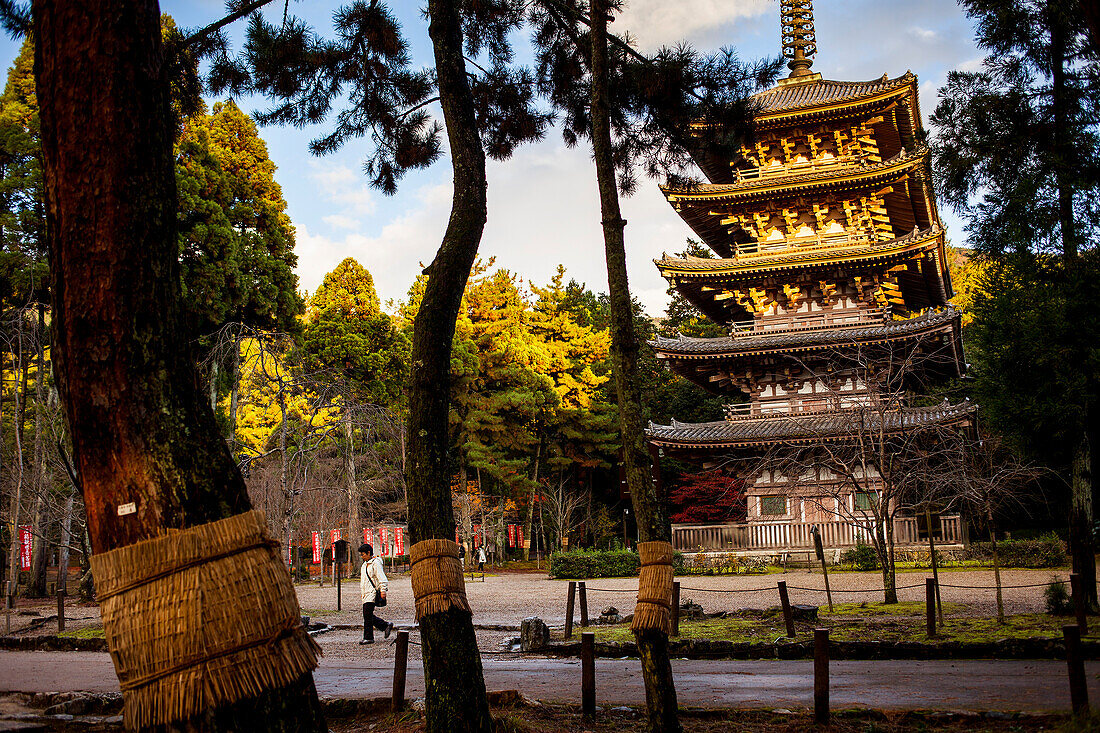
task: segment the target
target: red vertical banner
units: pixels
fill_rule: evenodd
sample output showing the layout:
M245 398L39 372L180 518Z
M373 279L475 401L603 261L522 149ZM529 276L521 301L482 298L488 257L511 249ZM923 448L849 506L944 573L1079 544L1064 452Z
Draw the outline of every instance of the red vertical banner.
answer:
M508 541L510 549L516 547L516 524L508 524Z
M30 570L32 553L33 541L30 525L21 525L19 528L20 554L20 566L21 570Z
M385 556L389 556L388 545L388 534L385 527L381 526L379 530L380 548L379 555Z
M318 530L311 533L312 545L312 563L317 564L321 562L322 551L321 534Z
M341 534L341 530L337 529L333 529L331 532L330 538L332 549L332 555L333 561L335 561L336 553L336 541L342 538Z
M363 543L367 544L371 544L371 529L367 527L363 527Z
M517 525L516 529L517 531L517 537L518 547L522 548L526 547L524 540L524 529L523 525Z
M482 542L481 531L481 525L476 523L473 527L473 545L475 549L481 546Z
M294 544L292 537L288 542L288 563L291 568L295 567L294 566Z
M457 529L456 528L455 536L455 540L456 544L461 544L459 533Z
M404 544L404 531L402 527L394 527L395 554L402 557L405 553Z

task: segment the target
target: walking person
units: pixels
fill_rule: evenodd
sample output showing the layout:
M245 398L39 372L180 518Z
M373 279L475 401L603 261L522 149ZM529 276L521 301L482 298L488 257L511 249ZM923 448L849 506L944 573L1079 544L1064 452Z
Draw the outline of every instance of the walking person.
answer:
M364 623L363 630L363 639L358 643L362 645L374 643L374 630L377 629L384 632L384 638L388 638L395 626L374 615L375 607L385 607L388 584L388 580L384 572L382 558L374 556L373 547L369 544L363 544L358 548L362 560L360 584Z
M486 561L486 555L484 545L483 545L478 548L478 555L477 555L479 572L484 572L484 565Z

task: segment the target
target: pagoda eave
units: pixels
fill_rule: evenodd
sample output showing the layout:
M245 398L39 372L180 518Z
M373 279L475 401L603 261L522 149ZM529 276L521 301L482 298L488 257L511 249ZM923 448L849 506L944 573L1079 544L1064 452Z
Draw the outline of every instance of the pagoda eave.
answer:
M647 442L653 446L678 451L698 451L710 453L716 450L736 450L777 444L798 445L850 442L866 431L871 430L889 436L914 431L942 428L964 429L973 425L977 406L967 400L955 405L945 404L929 408L905 408L879 413L863 410L841 410L812 413L759 415L736 420L727 420L705 423L681 423L675 420L670 426L650 424L646 432Z

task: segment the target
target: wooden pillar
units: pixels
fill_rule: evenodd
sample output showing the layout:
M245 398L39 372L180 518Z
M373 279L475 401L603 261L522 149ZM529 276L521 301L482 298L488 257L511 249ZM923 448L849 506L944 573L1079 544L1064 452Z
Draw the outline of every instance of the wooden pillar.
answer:
M64 602L65 596L65 592L63 589L57 591L57 607L58 629L59 633L65 631L65 607Z
M581 581L578 588L579 596L581 623L581 627L587 627L589 624L589 619L586 586L586 582Z
M935 582L933 578L926 578L926 615L927 637L936 637L936 611L935 588Z
M680 581L674 581L673 587L671 617L672 623L672 636L679 637L680 633L679 629L680 619Z
M582 693L582 713L584 717L590 720L594 718L596 709L595 702L594 647L594 632L583 632L581 636Z
M570 639L572 635L575 597L576 593L576 581L569 581L568 583L564 639Z
M792 610L789 600L787 588L785 581L778 581L778 588L783 615L786 627L787 636L792 639L796 636Z
M814 630L814 709L815 723L826 726L829 722L829 662L828 643L829 633L828 629L820 628Z
M409 631L397 631L392 696L392 712L400 712L404 706L409 639Z
M1080 639L1080 631L1077 625L1067 625L1063 628L1072 710L1075 715L1088 712L1089 708L1087 688Z

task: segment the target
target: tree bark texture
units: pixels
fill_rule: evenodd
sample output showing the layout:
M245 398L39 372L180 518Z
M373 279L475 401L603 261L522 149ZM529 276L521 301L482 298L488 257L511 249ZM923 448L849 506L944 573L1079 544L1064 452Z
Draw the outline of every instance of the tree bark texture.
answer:
M1092 539L1093 529L1093 514L1091 464L1091 451L1087 434L1083 434L1074 450L1073 457L1071 483L1072 505L1070 515L1070 546L1073 571L1081 577L1081 583L1089 610L1093 612L1097 611L1097 587L1096 566Z
M652 480L644 436L637 363L639 344L634 328L633 310L628 281L624 237L625 222L622 218L613 158L608 92L609 69L607 28L608 8L606 0L594 0L591 4L592 73L591 112L593 149L600 198L611 311L611 354L626 477L642 541L671 541L671 527ZM654 731L679 731L677 698L668 651L668 635L656 631L636 634L645 685L650 729Z
M150 0L87 0L76 3L36 0L33 4L36 85L40 106L53 308L55 374L73 445L73 457L84 495L92 552L102 552L161 535L165 528L188 528L250 510L245 488L199 386L181 320L172 123L157 3ZM183 724L193 730L231 729L317 731L326 730L310 674L287 687L267 692ZM131 503L137 511L120 516L119 506Z
M466 72L458 4L447 0L429 0L428 9L440 98L450 146L454 181L451 213L441 246L428 269L424 296L414 323L407 437L406 483L408 500L410 542L456 536L447 464L451 350L458 309L480 242L487 215L485 161ZM453 611L425 616L419 623L422 629L428 731L491 731L493 725L488 708L480 657L469 613Z

